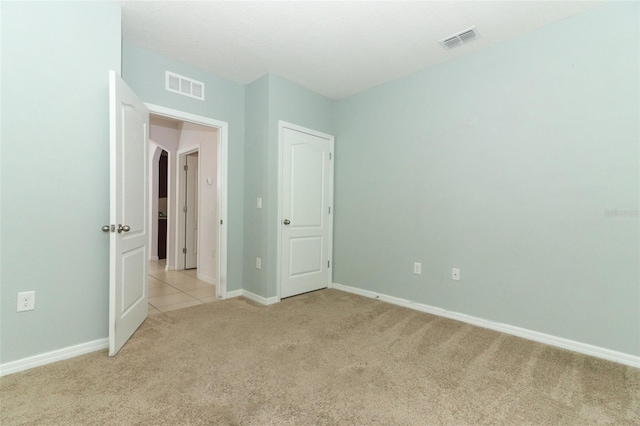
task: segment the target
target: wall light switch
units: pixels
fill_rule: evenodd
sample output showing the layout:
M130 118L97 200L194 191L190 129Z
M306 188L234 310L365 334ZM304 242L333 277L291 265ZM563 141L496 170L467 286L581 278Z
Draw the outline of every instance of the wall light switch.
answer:
M261 258L257 257L256 260L256 269L261 269Z
M212 177L208 177L206 178L206 182L208 185L212 185L213 183L213 179Z
M262 208L262 199L263 198L259 197L257 199L257 208L260 209Z
M413 270L414 274L421 274L421 263L417 262L414 263L414 268Z
M460 280L460 269L456 268L453 268L452 271L452 279L455 280Z

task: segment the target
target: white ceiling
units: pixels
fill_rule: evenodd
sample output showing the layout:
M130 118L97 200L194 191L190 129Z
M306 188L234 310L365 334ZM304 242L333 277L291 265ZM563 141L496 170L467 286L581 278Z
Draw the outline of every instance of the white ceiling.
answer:
M215 1L117 1L122 7L124 41L190 64L241 84L247 84L267 73L274 73L333 99L339 99L459 56L519 35L598 6L604 1L322 1L318 2L302 1L223 2ZM449 51L440 46L439 40L475 25L482 38Z

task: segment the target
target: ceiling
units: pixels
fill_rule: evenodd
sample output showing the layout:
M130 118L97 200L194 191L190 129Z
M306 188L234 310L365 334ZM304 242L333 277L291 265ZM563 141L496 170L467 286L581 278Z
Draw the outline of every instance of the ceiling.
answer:
M256 2L234 1L116 1L122 8L124 41L192 65L241 84L247 84L267 73L276 74L333 99L340 99L386 82L533 30L600 5L603 1L322 1L266 1ZM475 25L482 38L451 50L445 50L438 42L442 39Z

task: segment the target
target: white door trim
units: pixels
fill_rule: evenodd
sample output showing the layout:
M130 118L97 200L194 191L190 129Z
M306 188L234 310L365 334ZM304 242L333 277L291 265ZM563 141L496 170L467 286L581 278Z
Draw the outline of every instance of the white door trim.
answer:
M177 110L153 104L145 103L150 113L179 120L216 128L218 129L218 160L217 175L218 189L217 193L218 215L218 219L223 223L219 226L217 254L217 265L216 288L217 297L223 299L227 298L227 261L228 239L227 231L228 225L228 123L214 119Z
M334 191L334 155L335 136L310 129L280 120L278 124L278 208L277 221L276 225L278 230L277 235L277 257L276 261L277 291L277 302L281 301L281 270L282 250L281 246L282 242L282 212L283 156L283 130L286 128L315 136L329 140L331 157L329 177L330 181L329 190L329 203L331 207L331 213L328 225L329 229L328 254L330 265L328 272L328 278L327 287L331 289L332 285L333 255L332 257L333 243L333 221L334 213L333 209Z

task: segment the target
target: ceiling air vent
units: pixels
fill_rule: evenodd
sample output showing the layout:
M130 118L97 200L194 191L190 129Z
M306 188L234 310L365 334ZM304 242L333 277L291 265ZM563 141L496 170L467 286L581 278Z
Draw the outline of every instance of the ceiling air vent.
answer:
M166 72L166 90L202 100L204 100L204 83L192 79L167 71Z
M439 41L443 47L447 49L451 49L462 45L475 40L480 37L479 33L475 27L473 27Z

